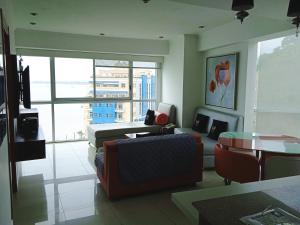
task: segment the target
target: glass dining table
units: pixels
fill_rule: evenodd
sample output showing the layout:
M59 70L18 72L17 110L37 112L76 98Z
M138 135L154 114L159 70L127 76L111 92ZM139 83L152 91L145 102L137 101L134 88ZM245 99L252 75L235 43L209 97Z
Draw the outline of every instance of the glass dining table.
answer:
M248 151L250 150L256 152L256 157L260 158L262 171L262 179L264 176L264 167L266 159L273 156L283 155L296 156L300 157L300 138L284 135L265 134L246 132L225 132L220 134L218 141L223 147L223 148L228 149L232 148L236 149Z
M260 151L276 153L295 154L300 154L300 138L284 135L261 134L257 133L245 132L225 132L220 134L218 142L225 147L237 148L256 151Z

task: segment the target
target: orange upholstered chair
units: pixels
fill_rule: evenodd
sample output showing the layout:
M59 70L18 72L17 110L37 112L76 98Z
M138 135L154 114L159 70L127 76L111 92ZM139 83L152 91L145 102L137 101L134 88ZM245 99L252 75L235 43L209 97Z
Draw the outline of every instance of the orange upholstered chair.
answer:
M231 181L239 182L240 183L244 183L258 181L260 176L260 169L259 160L254 156L247 154L245 154L228 150L222 148L220 144L216 144L215 149L215 169L217 174L225 178L225 184L230 184Z

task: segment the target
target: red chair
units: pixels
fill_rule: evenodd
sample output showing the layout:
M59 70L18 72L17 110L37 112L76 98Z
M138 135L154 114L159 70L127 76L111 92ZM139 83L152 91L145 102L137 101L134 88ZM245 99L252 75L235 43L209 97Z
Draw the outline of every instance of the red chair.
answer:
M228 150L222 148L220 144L216 144L215 149L215 169L218 175L224 177L226 185L230 184L232 180L233 181L241 183L244 183L258 181L260 176L260 169L259 160L254 156L247 154L245 154Z

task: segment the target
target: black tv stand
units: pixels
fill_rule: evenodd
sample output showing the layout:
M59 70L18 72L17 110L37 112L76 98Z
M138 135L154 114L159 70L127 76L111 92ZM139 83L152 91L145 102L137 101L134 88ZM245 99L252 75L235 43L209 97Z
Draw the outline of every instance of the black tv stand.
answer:
M39 127L36 137L26 138L20 134L19 129L14 129L14 146L13 150L11 167L12 177L11 175L12 183L13 192L17 192L18 186L17 162L31 160L41 159L46 158L46 151L45 140L43 132L41 127ZM37 109L22 109L17 120L16 126L18 127L18 123L26 116L34 117L38 117L38 113Z
M36 137L26 139L18 133L16 134L15 141L15 151L14 158L15 162L24 161L29 160L42 159L46 157L45 144L45 139L41 127L39 127L38 133Z

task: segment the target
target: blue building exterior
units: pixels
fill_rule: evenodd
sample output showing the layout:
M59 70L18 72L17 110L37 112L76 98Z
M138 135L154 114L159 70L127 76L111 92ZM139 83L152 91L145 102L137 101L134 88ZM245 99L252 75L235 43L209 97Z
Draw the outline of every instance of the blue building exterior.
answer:
M100 103L91 103L90 108L91 108L90 115L91 120L90 123L92 124L113 123L116 121L117 117L116 108L117 110L117 103L111 102L102 102ZM156 77L152 75L150 79L147 78L147 75L142 75L140 79L141 79L141 88L138 88L135 90L140 91L139 96L141 96L141 100L154 99L156 98ZM141 102L140 105L140 113L142 118L146 113L149 108L153 108L153 107L152 103L146 102ZM102 95L110 94L111 96L116 95L114 96L119 96L117 95L125 92L123 91L117 90L113 91L112 90L108 91L97 91L97 96ZM150 83L150 87L148 90L148 83ZM118 85L115 86L118 87ZM108 82L111 83L113 82Z
M147 80L147 76L146 75L142 75L141 78L141 97L142 101L144 99L148 99L148 90L147 86L148 86ZM148 103L146 102L142 102L141 113L143 115L145 115L148 109Z
M91 122L92 124L105 123L111 123L115 122L116 117L116 113L115 111L116 107L116 103L106 103L102 102L100 103L91 103L91 116L92 120Z

